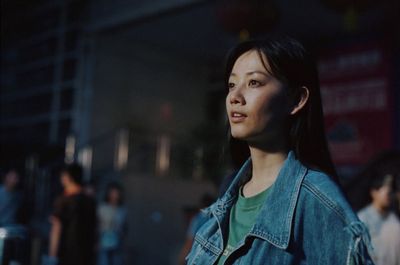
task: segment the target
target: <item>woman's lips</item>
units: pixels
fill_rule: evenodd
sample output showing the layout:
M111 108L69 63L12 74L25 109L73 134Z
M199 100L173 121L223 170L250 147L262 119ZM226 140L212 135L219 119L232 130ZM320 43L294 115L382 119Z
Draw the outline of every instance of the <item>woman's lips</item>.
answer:
M232 123L238 123L243 122L246 118L248 116L242 113L236 112L232 112L230 116L230 119Z

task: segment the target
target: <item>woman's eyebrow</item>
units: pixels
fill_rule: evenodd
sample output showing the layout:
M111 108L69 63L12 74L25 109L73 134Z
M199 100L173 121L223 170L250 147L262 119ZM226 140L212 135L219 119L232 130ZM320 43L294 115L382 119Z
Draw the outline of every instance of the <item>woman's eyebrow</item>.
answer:
M262 74L266 76L269 76L269 74L265 72L261 71L249 71L251 72L247 72L246 75L258 74Z
M269 75L268 73L261 71L249 71L251 72L247 72L246 75L258 74L262 74L268 77ZM230 76L238 76L234 73L231 73Z

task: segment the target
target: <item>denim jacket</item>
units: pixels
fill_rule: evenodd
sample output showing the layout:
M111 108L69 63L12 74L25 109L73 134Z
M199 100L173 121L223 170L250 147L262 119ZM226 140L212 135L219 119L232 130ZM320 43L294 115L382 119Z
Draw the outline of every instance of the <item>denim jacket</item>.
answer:
M359 220L345 199L337 185L324 173L307 168L299 162L291 150L275 182L271 187L254 225L248 233L228 257L224 264L245 265L256 265L260 264L271 265L306 264L313 265L373 265L370 255L370 240L368 230ZM192 248L186 259L188 265L214 265L225 248L228 236L230 208L235 204L239 188L248 180L251 163L250 158L243 166L224 195L203 212L209 217L196 234Z

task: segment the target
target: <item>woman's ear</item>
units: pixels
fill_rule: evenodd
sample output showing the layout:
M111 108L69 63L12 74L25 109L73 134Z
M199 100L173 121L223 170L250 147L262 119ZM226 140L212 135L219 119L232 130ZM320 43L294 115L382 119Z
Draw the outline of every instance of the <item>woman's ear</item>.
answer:
M301 89L300 98L298 102L294 105L292 110L291 110L290 114L293 115L297 113L304 107L307 102L309 98L309 91L307 87L304 86L299 89Z

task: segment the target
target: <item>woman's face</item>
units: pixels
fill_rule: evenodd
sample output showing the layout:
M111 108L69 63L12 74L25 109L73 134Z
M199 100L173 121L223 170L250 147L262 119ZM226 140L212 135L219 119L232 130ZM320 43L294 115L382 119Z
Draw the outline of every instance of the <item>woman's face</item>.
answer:
M242 140L259 142L260 141L272 140L276 137L282 136L282 131L284 127L284 122L290 111L287 96L285 91L286 87L266 70L257 51L255 50L250 50L239 57L236 61L232 69L228 84L229 92L226 98L226 107L231 129L232 137ZM263 57L266 67L270 68L266 59L267 58Z

